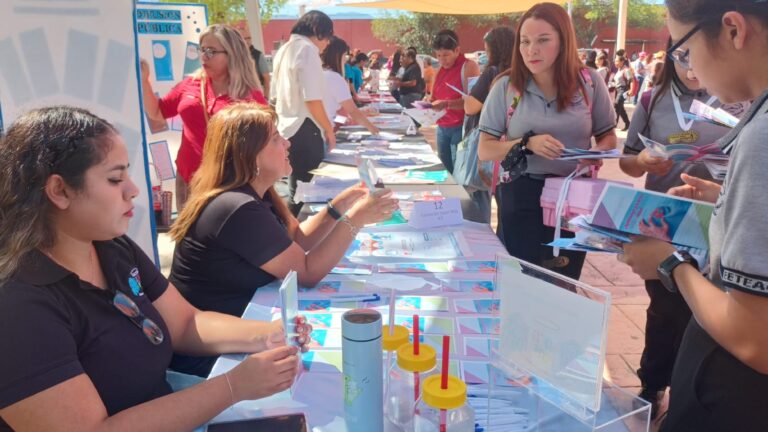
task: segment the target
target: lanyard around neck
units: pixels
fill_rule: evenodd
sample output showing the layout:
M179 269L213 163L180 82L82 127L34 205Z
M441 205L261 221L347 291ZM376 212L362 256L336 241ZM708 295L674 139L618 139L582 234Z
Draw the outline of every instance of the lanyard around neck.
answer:
M681 104L678 96L673 89L670 90L672 97L673 103L678 123L680 127L683 131L689 131L695 121L695 119L686 122L682 110ZM710 105L717 100L717 96L711 96L705 105Z

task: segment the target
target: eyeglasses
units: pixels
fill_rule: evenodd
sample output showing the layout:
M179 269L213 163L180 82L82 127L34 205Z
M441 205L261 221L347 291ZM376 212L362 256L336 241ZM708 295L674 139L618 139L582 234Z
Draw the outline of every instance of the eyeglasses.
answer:
M674 45L667 50L667 55L676 63L685 69L690 69L689 48L684 49L679 48L697 32L702 28L702 23L696 25Z
M147 339L154 345L160 345L164 339L164 335L162 329L153 321L143 315L134 301L121 291L116 291L112 301L113 306L117 309L135 325L142 330Z
M197 48L198 55L205 57L205 59L210 60L216 55L221 53L226 54L227 54L227 52L223 50L215 50L212 48Z

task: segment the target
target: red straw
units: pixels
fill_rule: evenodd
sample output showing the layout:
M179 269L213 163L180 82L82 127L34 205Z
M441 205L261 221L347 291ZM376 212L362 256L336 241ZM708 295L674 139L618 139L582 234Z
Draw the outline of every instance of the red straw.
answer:
M447 389L448 387L449 352L450 346L450 336L444 334L443 338L442 359L441 389Z
M413 354L415 355L419 355L419 316L420 315L417 314L413 315L413 331L414 345Z

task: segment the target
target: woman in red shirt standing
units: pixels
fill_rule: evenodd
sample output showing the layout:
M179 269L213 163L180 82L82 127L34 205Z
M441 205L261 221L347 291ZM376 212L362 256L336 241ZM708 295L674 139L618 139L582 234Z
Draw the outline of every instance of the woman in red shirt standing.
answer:
M188 186L201 163L208 119L217 112L234 101L255 101L267 105L258 76L247 45L239 33L232 27L217 24L209 27L201 35L199 41L199 51L202 67L175 86L168 94L158 99L150 85L148 65L142 59L142 82L144 109L149 121L164 121L177 115L181 117L183 124L181 144L177 155L176 200L177 211L181 211L189 195Z
M460 52L458 36L453 30L442 30L435 35L432 45L436 57L441 66L435 78L430 99L435 110L446 110L446 114L437 121L437 149L439 158L448 171L452 174L457 145L461 141L464 118L464 103L463 96L456 88L467 94L468 90L467 82L469 78L479 76L480 72L479 66L473 61L469 60Z

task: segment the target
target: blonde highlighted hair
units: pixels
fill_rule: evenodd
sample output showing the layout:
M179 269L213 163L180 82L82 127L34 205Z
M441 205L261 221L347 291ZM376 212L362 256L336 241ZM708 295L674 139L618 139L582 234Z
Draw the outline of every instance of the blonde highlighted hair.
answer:
M268 143L276 130L277 115L272 109L254 102L238 102L225 107L210 119L207 129L207 135L204 145L202 164L191 181L191 197L170 230L170 235L175 242L181 241L204 209L214 198L223 193L248 184L257 174L256 158L258 154ZM272 185L266 193L269 197L275 210L286 226L291 237L299 225Z
M229 82L228 95L233 99L245 99L254 90L264 91L257 74L256 67L248 46L242 36L235 28L220 24L210 25L200 36L199 42L202 46L203 37L212 36L219 41L227 53ZM200 79L205 77L205 71L201 67L192 76Z

